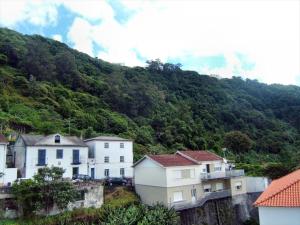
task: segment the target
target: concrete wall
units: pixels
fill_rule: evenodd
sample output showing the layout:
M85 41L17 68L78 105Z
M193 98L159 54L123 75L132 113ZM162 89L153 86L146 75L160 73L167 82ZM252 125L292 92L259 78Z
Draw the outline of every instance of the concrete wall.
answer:
M168 206L168 199L167 188L165 187L152 186L148 185L135 184L135 189L136 193L140 196L142 203L149 205L153 205L157 203L161 203L165 205L166 206Z
M247 194L248 193L262 192L266 189L269 184L269 182L268 178L264 177L246 177Z
M258 197L260 193L255 193L251 194L246 194L230 197L219 199L207 201L204 205L200 207L187 209L179 211L181 225L243 225L245 221L251 218L258 221L258 212L257 208L253 207L253 204ZM274 225L271 223L267 225ZM293 223L288 225L294 225Z
M247 186L246 177L235 177L230 179L230 185L232 196L236 195L245 194L247 193ZM241 189L238 190L236 187L237 182L238 183L241 183L242 185Z
M90 141L86 141L86 143L89 147L89 151L94 151L94 156L95 156L94 160L89 160L91 165L95 166L95 178L100 179L105 178L104 171L105 169L109 169L109 177L121 177L120 170L123 167L125 172L125 177L133 177L133 167L132 169L133 161L133 141L108 141L92 140ZM105 156L109 156L109 163L105 163L104 160ZM124 162L120 162L120 156L124 156ZM109 148L104 148L105 143L109 143ZM120 143L124 143L124 148L120 148Z
M147 158L144 159L144 160L135 166L134 171L134 180L135 184L141 185L145 185L163 187L167 187L166 169L160 166L151 160Z
M291 208L283 207L259 207L259 217L260 225L300 225L300 207Z

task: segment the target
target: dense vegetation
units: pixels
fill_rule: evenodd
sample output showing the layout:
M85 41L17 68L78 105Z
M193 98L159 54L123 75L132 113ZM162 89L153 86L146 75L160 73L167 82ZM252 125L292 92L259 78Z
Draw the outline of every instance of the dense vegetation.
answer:
M135 159L146 153L173 152L182 148L199 149L209 149L221 154L223 146L229 148L228 155L241 163L253 174L262 174L275 168L285 173L300 164L300 88L296 86L270 85L262 84L255 80L244 80L239 77L228 79L219 79L194 72L181 70L179 65L163 63L158 60L149 61L146 68L139 67L131 68L105 62L74 50L59 42L36 35L32 36L23 35L7 29L0 29L0 125L4 133L8 134L13 131L37 133L53 133L58 132L87 137L105 133L131 138L135 140Z

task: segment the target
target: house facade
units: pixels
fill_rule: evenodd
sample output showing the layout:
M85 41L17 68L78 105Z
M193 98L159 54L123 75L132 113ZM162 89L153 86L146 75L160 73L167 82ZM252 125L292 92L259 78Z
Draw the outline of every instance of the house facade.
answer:
M254 204L259 210L259 217L260 225L300 225L300 169L279 179L273 181L270 185L259 197Z
M234 170L228 167L228 164L220 157L208 151L179 151L171 155L147 155L134 164L135 189L137 193L141 198L142 202L146 204L151 205L158 203L162 203L166 206L173 207L178 210L197 206L209 199L233 196L247 193L247 179L244 175L244 170Z
M20 173L23 178L32 178L37 172L39 168L55 166L65 169L63 177L72 179L73 175L80 174L88 175L88 147L82 140L77 137L71 136L64 136L59 134L47 135L49 136L37 135L19 135L14 146L14 162Z
M89 148L89 173L93 178L98 179L103 179L109 177L133 177L133 167L132 169L133 161L133 142L130 140L118 137L110 136L100 136L94 138L88 139L84 141Z
M12 184L17 178L17 169L15 168L7 168L6 159L8 142L4 135L0 134L0 186Z

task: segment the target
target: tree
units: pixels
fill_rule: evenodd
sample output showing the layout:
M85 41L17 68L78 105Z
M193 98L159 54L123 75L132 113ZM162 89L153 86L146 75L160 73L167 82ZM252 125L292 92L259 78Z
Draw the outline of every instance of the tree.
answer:
M18 183L14 183L12 188L12 192L14 196L17 201L22 207L23 211L23 215L27 217L33 215L36 211L41 210L45 210L47 214L51 208L56 204L60 210L66 208L69 203L75 201L78 194L71 182L63 180L62 177L64 170L58 167L46 167L40 169L36 175L31 179L25 180Z
M233 131L226 134L224 140L224 146L236 153L241 153L246 152L250 150L252 145L252 140L245 134L239 131Z

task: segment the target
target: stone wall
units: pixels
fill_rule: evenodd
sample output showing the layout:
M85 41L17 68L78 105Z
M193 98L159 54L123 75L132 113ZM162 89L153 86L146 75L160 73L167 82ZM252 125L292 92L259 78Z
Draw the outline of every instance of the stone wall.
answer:
M179 211L182 225L242 225L244 221L252 218L258 221L258 212L257 208L254 208L253 205L254 201L256 200L260 193L253 193L249 194L245 194L219 199L207 201L203 206L196 208L188 209Z

